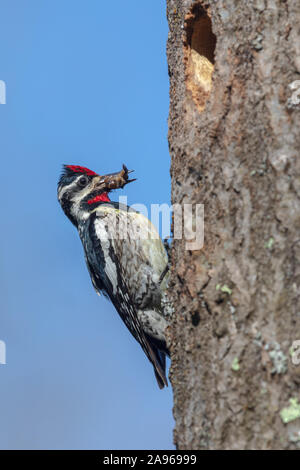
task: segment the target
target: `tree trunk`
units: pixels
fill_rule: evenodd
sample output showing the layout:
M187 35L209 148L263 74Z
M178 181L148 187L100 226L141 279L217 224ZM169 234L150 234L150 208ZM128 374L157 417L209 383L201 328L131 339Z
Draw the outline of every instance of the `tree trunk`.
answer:
M202 249L187 249L186 240L175 239L172 248L171 284L169 290L176 307L168 333L172 362L170 376L174 392L175 443L179 449L291 449L300 447L300 376L299 343L293 343L300 338L300 219L299 215L300 181L300 0L220 0L216 1L166 0L169 25L168 56L170 87L169 143L171 155L172 204L204 204L205 218L204 245Z

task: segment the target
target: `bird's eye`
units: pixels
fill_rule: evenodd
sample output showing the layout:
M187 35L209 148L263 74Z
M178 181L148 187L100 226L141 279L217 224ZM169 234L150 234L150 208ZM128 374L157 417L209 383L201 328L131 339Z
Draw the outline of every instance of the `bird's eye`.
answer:
M78 181L78 185L83 188L84 187L86 186L89 180L88 179L86 176L82 176Z

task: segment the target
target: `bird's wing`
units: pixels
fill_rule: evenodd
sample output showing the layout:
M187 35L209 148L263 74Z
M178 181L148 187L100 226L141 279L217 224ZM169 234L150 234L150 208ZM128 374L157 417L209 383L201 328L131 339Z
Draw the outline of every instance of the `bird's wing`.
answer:
M89 223L86 227L87 233L81 237L84 245L87 264L94 284L100 290L107 294L126 326L141 346L153 366L159 387L162 388L168 385L164 370L163 363L157 355L156 348L152 346L146 337L138 318L136 309L132 301L125 282L121 275L121 269L119 261L114 249L114 240L109 238L103 220L94 213L90 218Z

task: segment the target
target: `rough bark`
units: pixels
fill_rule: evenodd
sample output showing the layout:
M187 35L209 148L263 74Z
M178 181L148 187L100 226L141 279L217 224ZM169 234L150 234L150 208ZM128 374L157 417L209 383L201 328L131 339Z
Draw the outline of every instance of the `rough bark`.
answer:
M300 447L299 389L300 381L300 366L293 365L291 344L300 338L300 223L299 210L300 188L300 89L300 85L294 82L300 79L300 0L221 0L215 1L167 0L169 34L167 50L170 80L169 146L171 155L172 204L203 203L205 208L205 240L202 250L186 250L185 240L174 240L172 248L172 268L170 292L176 307L168 333L172 362L170 375L174 393L175 443L179 449L291 449Z

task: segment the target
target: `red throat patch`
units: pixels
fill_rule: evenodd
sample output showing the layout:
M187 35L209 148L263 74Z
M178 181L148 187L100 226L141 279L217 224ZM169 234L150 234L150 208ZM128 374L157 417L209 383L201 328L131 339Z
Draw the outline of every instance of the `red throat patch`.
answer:
M110 200L108 196L108 193L105 192L97 196L92 199L87 201L89 205L90 204L93 204L99 202L110 202Z
M88 169L88 168L76 165L66 165L66 169L67 168L72 171L75 172L81 173L85 174L89 176L97 175L98 174L93 171Z

